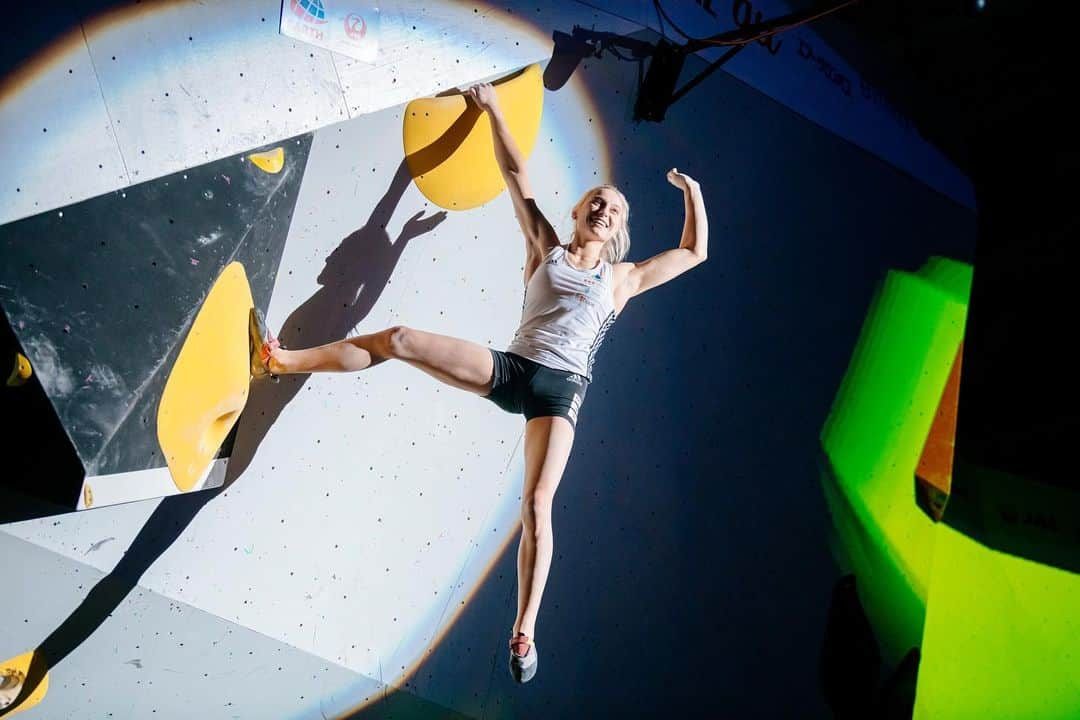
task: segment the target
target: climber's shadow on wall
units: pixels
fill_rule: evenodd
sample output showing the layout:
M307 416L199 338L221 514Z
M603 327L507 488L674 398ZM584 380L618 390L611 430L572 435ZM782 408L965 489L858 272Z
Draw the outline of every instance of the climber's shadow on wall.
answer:
M412 177L404 159L398 168L388 189L376 205L364 226L345 237L327 258L317 280L321 287L294 310L282 325L278 337L284 347L294 349L313 347L344 339L368 315L380 296L409 241L432 230L446 219L445 210L424 218L422 210L410 217L395 240L391 240L387 227ZM284 409L305 385L311 374L282 376L280 382L258 381L253 384L231 455L225 481L226 486L241 475L250 463L270 428Z
M182 534L202 508L223 492L222 487L199 492L167 497L160 502L111 572L98 581L74 611L36 648L18 693L6 709L0 709L0 717L16 711L42 683L47 674L91 636L112 614L137 585L146 571Z

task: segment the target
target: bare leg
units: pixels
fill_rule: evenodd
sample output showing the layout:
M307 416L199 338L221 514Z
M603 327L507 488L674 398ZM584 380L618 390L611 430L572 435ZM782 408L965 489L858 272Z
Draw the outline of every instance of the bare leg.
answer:
M489 349L471 342L401 326L396 326L373 334L354 337L320 346L301 350L286 350L279 348L272 351L269 363L270 370L275 374L326 372L352 372L362 370L390 359L405 361L447 384L482 395L490 393L493 368L493 361Z
M351 338L311 348L299 350L288 350L277 348L271 352L268 365L273 374L297 374L319 372L351 372L358 371L379 363L391 357L389 345L389 329L378 333Z
M536 619L550 567L553 551L552 510L553 498L567 463L574 439L573 426L563 417L537 417L527 422L525 436L525 455L526 465L522 506L522 531L518 552L518 612L511 635L521 632L534 639Z

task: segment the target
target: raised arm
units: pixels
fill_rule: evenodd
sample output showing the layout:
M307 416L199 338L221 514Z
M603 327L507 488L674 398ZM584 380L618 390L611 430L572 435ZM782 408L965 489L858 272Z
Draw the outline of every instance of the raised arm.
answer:
M635 263L620 263L615 268L615 308L619 312L628 300L668 281L705 261L707 257L708 235L708 222L700 186L695 180L674 168L667 173L667 181L683 191L685 216L682 234L678 248L662 252L644 261Z
M532 274L529 269L530 264L536 263L555 245L560 244L554 230L537 206L525 166L525 160L510 132L501 110L494 88L490 84L484 83L469 87L468 95L489 117L492 133L495 156L513 203L516 216L526 240L526 277Z

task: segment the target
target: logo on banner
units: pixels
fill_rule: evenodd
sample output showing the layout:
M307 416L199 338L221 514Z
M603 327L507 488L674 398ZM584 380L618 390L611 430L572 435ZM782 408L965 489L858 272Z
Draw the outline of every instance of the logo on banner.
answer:
M302 21L309 24L318 25L327 23L325 9L322 0L290 0L290 6L294 14Z
M351 13L344 19L344 29L346 34L350 39L358 42L363 40L367 32L367 24L363 17L355 13Z
M380 11L378 5L379 0L350 0L346 2L327 0L282 0L281 5L281 15L280 30L283 35L327 49L367 63L375 63L378 54L380 31Z

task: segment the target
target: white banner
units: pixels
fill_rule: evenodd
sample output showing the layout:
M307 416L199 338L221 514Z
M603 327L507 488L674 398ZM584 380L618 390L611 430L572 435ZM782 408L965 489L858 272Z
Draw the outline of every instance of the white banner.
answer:
M371 0L282 0L280 31L283 35L369 63L375 63L379 45L379 25L380 13L377 4Z

